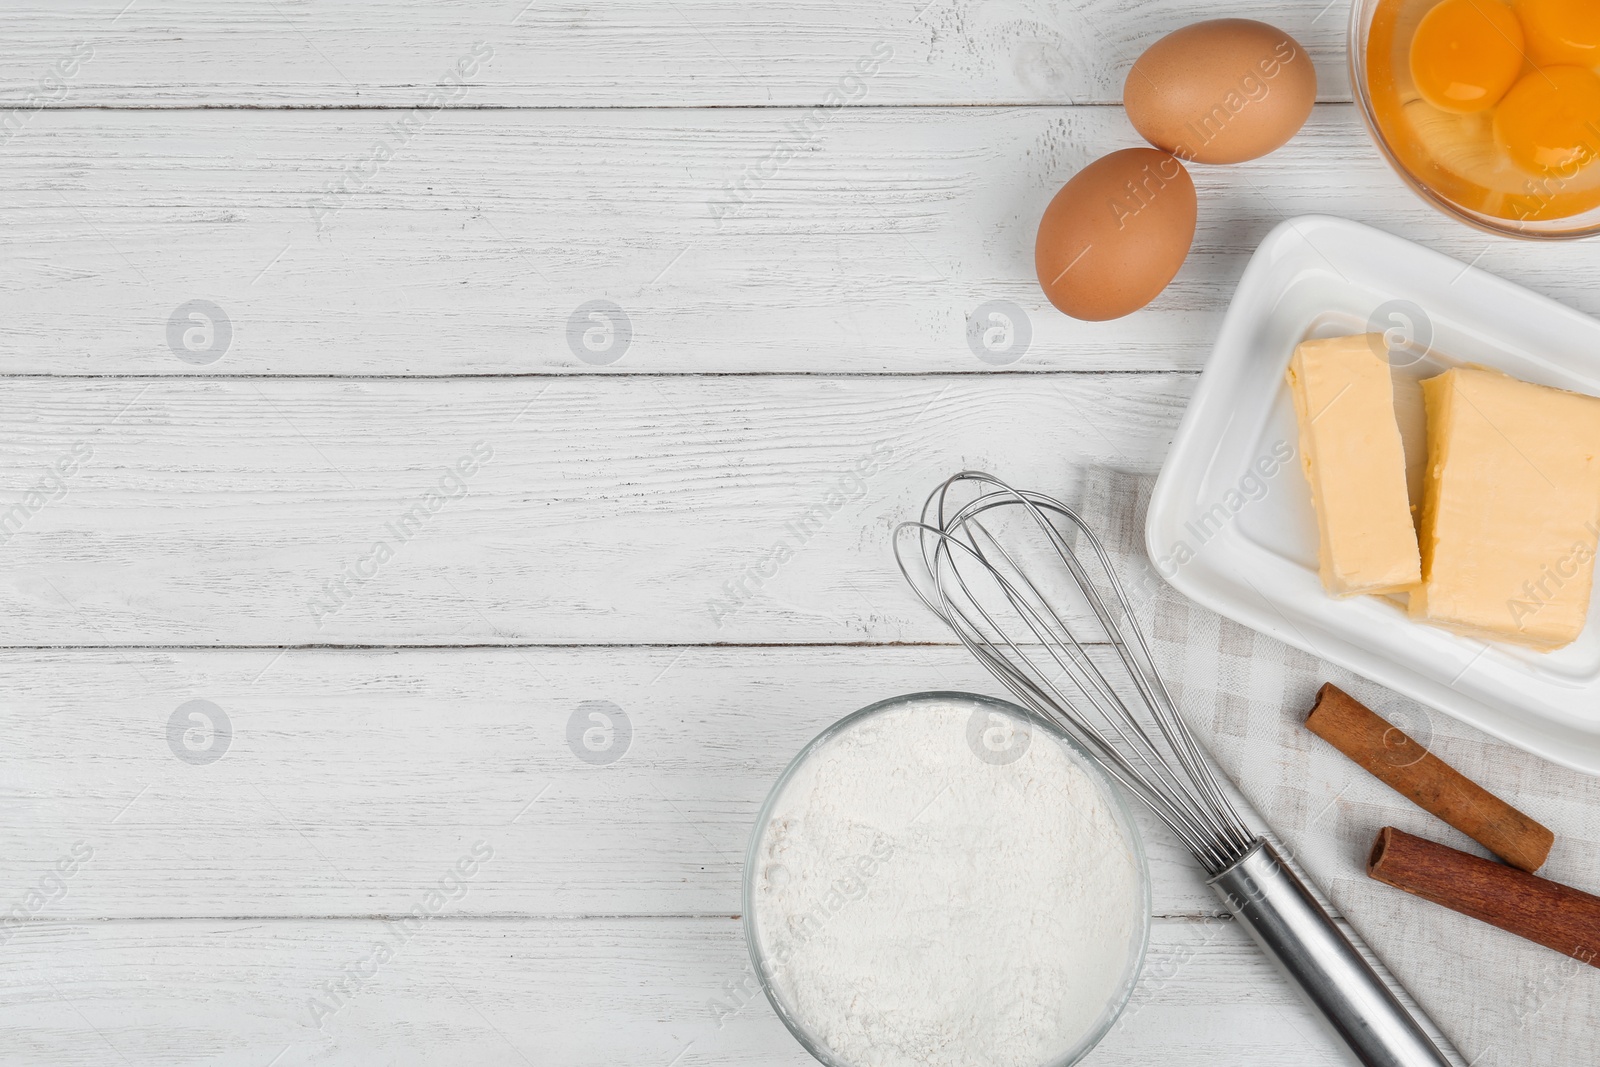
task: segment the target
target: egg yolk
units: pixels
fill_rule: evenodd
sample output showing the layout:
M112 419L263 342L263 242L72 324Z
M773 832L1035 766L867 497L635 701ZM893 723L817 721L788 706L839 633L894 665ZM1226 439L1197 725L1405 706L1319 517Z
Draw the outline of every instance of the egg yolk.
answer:
M1516 12L1524 28L1528 53L1533 62L1543 65L1565 65L1594 66L1600 63L1600 4L1593 0L1516 0Z
M1494 136L1501 147L1520 168L1541 176L1555 171L1571 175L1600 155L1600 77L1585 67L1557 66L1533 70L1508 91L1494 117Z
M1516 81L1524 63L1524 31L1514 12L1497 0L1442 0L1421 19L1410 47L1410 69L1418 91L1428 103L1441 110L1457 113L1473 113L1493 107Z

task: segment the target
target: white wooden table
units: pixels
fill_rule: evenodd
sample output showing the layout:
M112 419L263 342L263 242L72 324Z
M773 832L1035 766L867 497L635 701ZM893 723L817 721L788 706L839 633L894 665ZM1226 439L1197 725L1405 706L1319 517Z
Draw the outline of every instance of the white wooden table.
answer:
M0 12L0 499L0 678L0 1062L7 1064L807 1064L748 980L738 915L742 851L764 791L806 738L862 703L921 688L994 688L899 584L887 535L940 476L973 465L1046 488L1088 463L1157 470L1249 251L1284 216L1333 211L1422 241L1589 311L1600 312L1596 248L1494 242L1433 214L1383 168L1347 100L1341 2L1240 0L1226 10L1179 0L616 0L598 5L561 0L14 0ZM1075 324L1046 306L1031 275L1033 227L1050 194L1084 162L1136 140L1117 103L1125 67L1148 41L1188 21L1221 13L1261 16L1296 34L1318 57L1323 103L1289 148L1246 167L1195 170L1202 206L1197 245L1173 287L1151 308L1117 324ZM1095 1065L1338 1063L1335 1046L1229 923L1172 840L1147 820L1156 885L1152 951L1135 1002ZM1027 328L971 346L968 322L998 300Z

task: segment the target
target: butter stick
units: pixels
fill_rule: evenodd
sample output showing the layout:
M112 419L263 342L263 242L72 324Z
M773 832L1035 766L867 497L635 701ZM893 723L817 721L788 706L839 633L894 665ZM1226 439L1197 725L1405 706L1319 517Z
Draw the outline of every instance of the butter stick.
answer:
M1423 583L1409 600L1410 615L1465 635L1552 650L1571 643L1583 629L1589 608L1600 506L1600 399L1528 383L1489 370L1459 367L1422 383L1428 423L1428 461L1421 528Z
M1287 374L1298 421L1302 466L1310 485L1319 532L1319 568L1324 589L1336 596L1390 593L1409 589L1421 581L1421 560L1408 497L1403 446L1394 410L1393 389L1382 336L1373 334L1303 342L1294 351Z

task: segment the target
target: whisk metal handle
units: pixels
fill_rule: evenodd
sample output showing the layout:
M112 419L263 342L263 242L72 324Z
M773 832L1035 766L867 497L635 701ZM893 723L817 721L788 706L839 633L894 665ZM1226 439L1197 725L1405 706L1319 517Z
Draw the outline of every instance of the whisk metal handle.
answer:
M1365 1067L1451 1067L1451 1063L1393 994L1272 847L1264 840L1234 864L1208 882L1257 943L1298 986Z

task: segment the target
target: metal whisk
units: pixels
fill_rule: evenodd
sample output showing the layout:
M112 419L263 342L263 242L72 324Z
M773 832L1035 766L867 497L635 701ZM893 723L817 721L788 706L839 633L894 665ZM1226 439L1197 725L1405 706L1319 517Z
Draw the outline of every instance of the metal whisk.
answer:
M895 556L910 586L1021 705L1069 733L1124 787L1141 798L1206 867L1213 888L1259 944L1296 983L1366 1067L1448 1067L1450 1061L1388 988L1269 843L1248 828L1229 800L1162 681L1122 584L1102 543L1070 507L1045 495L1016 490L989 474L965 471L945 481L930 495L919 520L896 527ZM918 552L908 561L906 548L914 540Z

